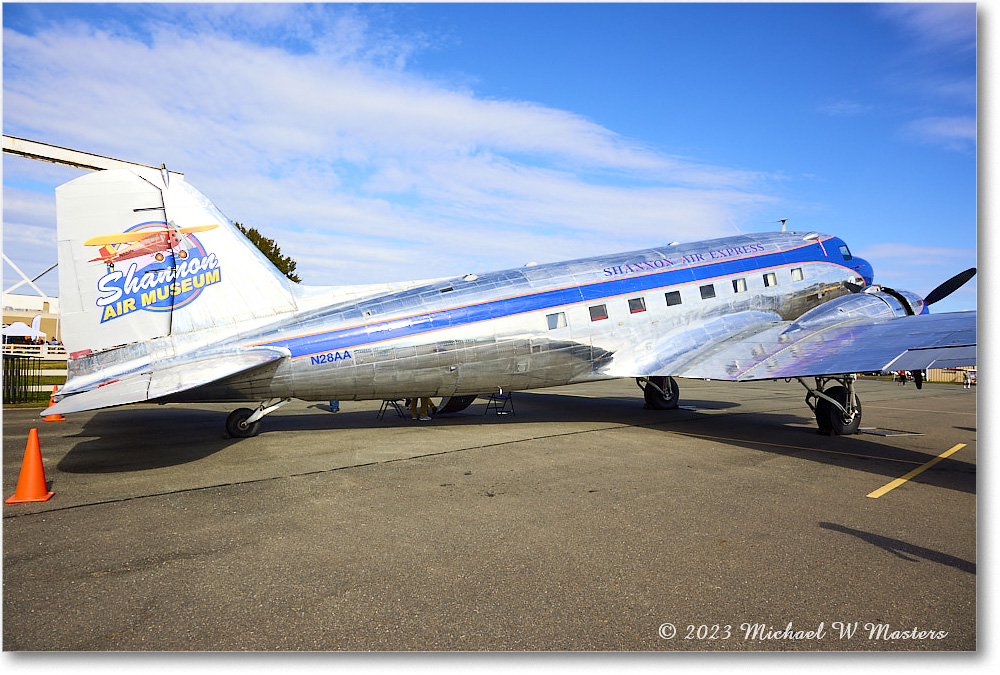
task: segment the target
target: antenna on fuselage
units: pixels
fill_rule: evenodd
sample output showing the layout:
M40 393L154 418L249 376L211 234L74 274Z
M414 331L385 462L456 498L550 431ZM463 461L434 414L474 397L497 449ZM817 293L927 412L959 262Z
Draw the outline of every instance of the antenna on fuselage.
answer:
M786 232L786 223L788 219L789 218L786 218L778 220L770 222L775 223L780 222L782 225L781 232L784 233Z

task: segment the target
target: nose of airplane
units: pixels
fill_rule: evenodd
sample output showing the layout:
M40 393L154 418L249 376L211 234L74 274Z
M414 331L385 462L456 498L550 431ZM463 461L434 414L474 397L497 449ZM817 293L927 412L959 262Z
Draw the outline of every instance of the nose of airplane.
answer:
M866 260L855 256L851 262L851 267L856 270L859 275L864 279L866 287L872 285L874 273L871 264Z

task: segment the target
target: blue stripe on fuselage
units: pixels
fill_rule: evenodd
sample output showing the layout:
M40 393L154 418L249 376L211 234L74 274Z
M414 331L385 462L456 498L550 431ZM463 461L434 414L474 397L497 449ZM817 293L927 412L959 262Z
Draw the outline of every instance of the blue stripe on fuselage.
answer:
M815 243L791 249L655 272L614 278L581 285L480 302L469 305L431 311L411 316L291 338L287 338L256 344L287 347L293 359L317 354L355 348L369 344L526 313L556 308L583 302L592 302L609 298L791 264L814 262L840 264L823 254L821 247ZM830 238L823 243L838 240Z

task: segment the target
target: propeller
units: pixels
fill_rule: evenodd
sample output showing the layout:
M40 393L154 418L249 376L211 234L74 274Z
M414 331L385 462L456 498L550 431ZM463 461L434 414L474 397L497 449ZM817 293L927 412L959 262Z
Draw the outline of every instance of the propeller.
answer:
M970 280L977 272L977 268L970 268L956 275L938 286L927 295L924 300L927 305L933 304L943 299L958 289Z
M952 277L931 291L924 299L925 304L929 306L945 298L961 287L977 274L977 268L970 268ZM858 293L862 291L864 287L843 280L842 285L852 293ZM894 295L898 294L892 289L882 286L882 290ZM908 306L907 302L904 307Z

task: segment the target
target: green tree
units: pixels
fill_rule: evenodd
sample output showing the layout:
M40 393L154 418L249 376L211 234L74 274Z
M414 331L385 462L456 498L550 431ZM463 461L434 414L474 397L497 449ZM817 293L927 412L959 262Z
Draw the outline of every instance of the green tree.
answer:
M253 227L247 229L237 221L236 226L287 278L298 284L301 280L295 272L297 264L291 257L282 255L280 248L275 240L265 237Z

